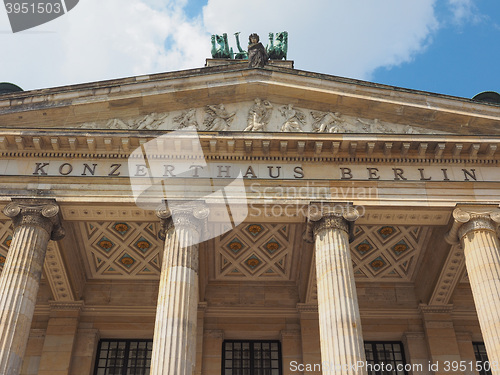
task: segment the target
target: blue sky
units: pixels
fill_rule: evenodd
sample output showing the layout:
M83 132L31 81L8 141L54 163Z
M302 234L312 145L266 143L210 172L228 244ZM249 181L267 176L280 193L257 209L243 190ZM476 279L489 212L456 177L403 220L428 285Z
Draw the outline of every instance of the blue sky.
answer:
M291 2L287 0L255 0L251 1L202 0L81 0L79 4L68 14L34 29L12 34L5 9L0 8L0 43L2 50L0 61L0 80L16 83L27 90L167 71L202 67L210 53L210 34L228 32L231 46L235 47L233 34L240 30L242 45L246 44L247 35L257 31L265 45L268 33L287 30L289 34L289 58L295 60L295 67L299 69L359 79L408 88L470 98L481 91L500 91L500 75L498 70L500 31L500 0L315 0L308 2Z
M421 52L417 54L408 62L392 67L380 67L374 71L372 78L375 82L415 89L469 98L483 91L495 91L500 92L500 72L499 68L500 54L500 2L496 0L470 1L471 6L470 13L457 19L449 7L443 2L438 3L436 7L440 27L429 38L427 47Z

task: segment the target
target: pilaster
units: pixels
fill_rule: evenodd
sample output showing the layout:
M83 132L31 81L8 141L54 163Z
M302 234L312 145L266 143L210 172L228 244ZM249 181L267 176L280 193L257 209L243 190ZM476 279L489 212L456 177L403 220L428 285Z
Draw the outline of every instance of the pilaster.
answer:
M405 332L403 336L403 345L405 349L405 354L407 363L411 364L413 371L408 375L431 375L432 373L429 369L429 357L427 345L425 339L425 332Z
M461 358L451 314L453 309L453 305L444 305L436 306L420 305L420 310L423 316L424 326L429 352L430 358L433 364L437 364L434 372L436 375L449 373L449 371L445 371L445 361L451 363L454 361L460 362ZM455 372L459 374L463 374L463 372Z
M221 370L222 346L224 338L224 330L204 330L203 339L203 346L204 348L202 366L202 375L221 374Z
M51 311L41 357L38 375L66 375L73 374L70 370L73 353L81 309L83 306L83 301L75 302L54 302L50 303Z

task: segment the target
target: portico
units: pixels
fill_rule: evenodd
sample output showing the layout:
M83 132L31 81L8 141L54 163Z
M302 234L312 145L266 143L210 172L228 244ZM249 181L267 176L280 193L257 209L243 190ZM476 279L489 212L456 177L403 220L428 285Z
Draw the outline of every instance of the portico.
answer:
M104 374L117 368L149 369L151 374L255 374L288 375L306 373L364 374L381 362L404 367L398 374L445 373L456 363L461 374L478 374L477 359L485 349L492 364L499 361L499 244L497 236L500 174L498 165L496 125L500 122L500 107L468 100L374 85L275 66L247 70L235 64L78 86L9 94L0 98L0 190L4 216L0 217L0 332L2 352L0 374ZM160 179L168 184L157 203L168 202L158 211L137 204L133 192L161 185ZM203 121L215 115L206 108L221 105L233 119L227 131L207 131ZM186 117L198 127L197 141L185 136L158 142L150 149L147 143L184 126ZM250 132L249 113L266 100L269 120ZM302 131L286 132L284 110L303 113ZM150 150L142 160L128 157L136 150ZM200 150L206 164L191 161ZM187 206L172 204L195 196ZM151 167L158 160L158 176ZM176 154L175 164L166 155Z

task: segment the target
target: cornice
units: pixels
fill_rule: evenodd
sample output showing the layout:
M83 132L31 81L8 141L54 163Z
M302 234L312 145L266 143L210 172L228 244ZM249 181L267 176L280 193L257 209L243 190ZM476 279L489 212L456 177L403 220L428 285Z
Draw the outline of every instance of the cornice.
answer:
M498 164L497 151L500 144L500 137L468 137L452 135L410 135L287 133L227 132L199 132L200 141L206 159L214 161L284 161L319 162L328 161L342 163L358 162L379 163L384 162L446 164ZM165 133L164 131L134 132L126 131L106 132L66 130L28 131L23 132L0 129L0 156L6 158L44 158L101 159L118 160L128 158L133 150L145 143Z
M138 96L146 96L179 91L179 85L174 82L189 79L189 84L181 86L187 90L204 89L215 86L224 86L245 83L260 83L273 81L284 86L296 87L304 84L304 80L308 81L308 87L320 91L328 91L334 94L342 94L360 99L367 98L381 102L437 111L447 111L454 114L471 114L466 111L475 108L481 108L479 115L486 117L492 112L498 117L498 106L484 104L470 99L408 89L330 75L269 65L260 69L254 69L241 65L215 66L117 79L90 83L14 93L0 99L0 111L20 109L25 111L40 108L48 108L56 105L65 106L79 104L92 98L92 102L100 102L112 99L117 100Z

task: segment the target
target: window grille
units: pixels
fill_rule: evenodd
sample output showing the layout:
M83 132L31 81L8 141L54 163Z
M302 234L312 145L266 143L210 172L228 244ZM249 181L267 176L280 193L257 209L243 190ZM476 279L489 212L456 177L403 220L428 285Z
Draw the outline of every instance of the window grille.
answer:
M484 343L478 342L474 343L473 342L473 346L476 359L476 368L478 371L480 375L490 375L492 374L486 350Z
M404 368L406 364L404 354L403 346L401 342L364 342L367 365L368 375L384 375L388 374L397 375L408 375L408 372Z
M222 375L282 375L281 352L280 341L249 341L227 340L223 342L222 365Z
M94 375L149 375L150 371L152 348L153 340L106 340L99 341L97 352L97 356Z

